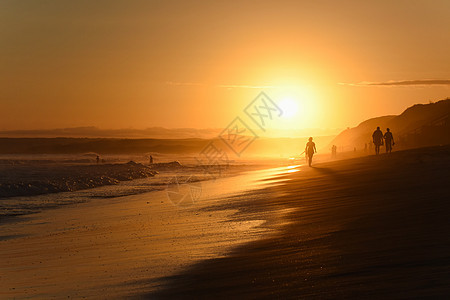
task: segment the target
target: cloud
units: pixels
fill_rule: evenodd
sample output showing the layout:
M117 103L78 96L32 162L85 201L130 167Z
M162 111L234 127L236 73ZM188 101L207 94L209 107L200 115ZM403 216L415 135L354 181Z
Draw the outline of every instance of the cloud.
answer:
M222 84L208 85L203 83L189 82L180 82L166 81L165 84L175 86L210 86L220 88L224 88L231 89L235 88L254 89L270 89L277 88L276 86L266 85L257 85L237 84Z
M201 83L189 82L179 82L167 81L164 83L168 85L179 86L200 86L205 85Z
M232 89L233 88L238 88L255 89L271 89L276 88L276 86L266 85L259 86L255 85L237 85L229 84L231 85L222 84L220 85L216 85L216 87Z
M424 79L422 80L406 80L398 81L376 82L371 82L349 83L339 83L340 85L359 86L388 86L386 87L393 86L427 86L446 85L450 85L450 80L446 79Z

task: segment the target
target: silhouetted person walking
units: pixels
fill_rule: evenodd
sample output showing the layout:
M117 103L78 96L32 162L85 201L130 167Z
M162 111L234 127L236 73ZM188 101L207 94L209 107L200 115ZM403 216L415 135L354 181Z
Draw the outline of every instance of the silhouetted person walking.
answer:
M387 131L384 135L385 145L386 149L386 153L391 153L392 149L392 146L395 145L395 144L392 133L391 133L389 128L386 128Z
M380 146L383 145L383 134L379 127L377 127L377 128L374 132L372 136L374 145L375 145L375 152L378 156L380 150Z
M332 145L332 158L336 158L337 154L337 146L336 145Z
M306 145L305 152L308 158L308 162L310 167L312 163L312 158L315 152L317 152L316 149L315 143L312 140L314 139L311 137L310 136L309 141Z

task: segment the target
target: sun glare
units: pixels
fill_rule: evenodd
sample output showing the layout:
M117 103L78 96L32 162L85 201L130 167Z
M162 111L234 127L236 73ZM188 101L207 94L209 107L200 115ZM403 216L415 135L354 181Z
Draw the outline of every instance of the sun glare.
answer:
M296 116L298 109L298 102L290 98L286 98L282 100L281 100L279 104L279 106L281 109L283 113L283 117L287 118L291 118L295 116Z
M272 128L284 130L302 130L306 128L319 128L319 123L320 119L317 118L317 113L319 110L319 103L317 100L316 93L310 85L293 82L286 80L280 85L272 84L278 88L269 91L270 96L282 112L282 116L272 123Z

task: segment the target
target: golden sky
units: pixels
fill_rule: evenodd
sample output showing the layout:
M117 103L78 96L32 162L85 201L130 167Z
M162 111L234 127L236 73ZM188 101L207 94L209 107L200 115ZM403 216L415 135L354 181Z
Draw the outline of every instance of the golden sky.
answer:
M401 113L407 106L450 97L450 0L396 1L135 1L30 1L1 0L0 5L0 130L57 128L83 126L96 126L102 128L144 128L156 126L168 127L223 128L247 106L263 90L277 103L282 103L289 112L281 122L272 125L281 128L342 128L353 126L370 117Z

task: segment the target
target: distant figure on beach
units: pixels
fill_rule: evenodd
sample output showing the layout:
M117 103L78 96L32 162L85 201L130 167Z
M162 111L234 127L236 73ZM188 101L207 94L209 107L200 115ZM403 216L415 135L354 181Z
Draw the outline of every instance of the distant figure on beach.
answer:
M375 151L376 155L378 155L380 150L380 146L383 145L383 134L379 127L377 127L377 128L374 132L372 136L374 145L375 145Z
M389 128L385 129L387 130L385 134L384 135L385 145L386 149L386 153L391 153L392 150L392 146L395 145L395 144L392 133L391 133Z
M153 164L153 158L151 154L149 158L149 163L150 165Z
M365 143L364 152L365 153L367 153L368 147L367 143Z
M314 139L311 137L310 136L309 141L306 145L305 152L308 158L308 162L310 167L312 163L312 158L314 154L315 153L317 152L315 144L312 140Z
M100 158L97 154L96 161L98 165L100 161Z
M336 158L337 154L337 147L336 145L332 145L332 150L331 148L332 152L332 158Z

